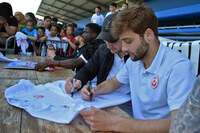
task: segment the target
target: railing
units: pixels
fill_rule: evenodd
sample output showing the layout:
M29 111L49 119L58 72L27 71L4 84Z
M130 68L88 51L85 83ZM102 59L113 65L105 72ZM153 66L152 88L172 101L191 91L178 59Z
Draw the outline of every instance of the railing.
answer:
M161 27L157 28L159 29L159 36L165 37L165 38L177 40L182 41L189 41L200 40L200 25L187 25L185 26L175 26Z
M11 36L6 39L5 47L4 48L0 48L0 52L1 51L5 54L10 53L14 54L15 49L16 47L16 43L15 36ZM9 44L13 39L13 45L9 45Z

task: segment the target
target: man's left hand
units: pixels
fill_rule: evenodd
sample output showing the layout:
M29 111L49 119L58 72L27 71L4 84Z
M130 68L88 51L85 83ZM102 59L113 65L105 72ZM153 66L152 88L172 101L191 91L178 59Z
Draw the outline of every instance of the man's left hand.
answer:
M115 122L114 120L115 116L107 112L100 109L94 108L96 107L91 107L90 110L84 110L80 112L80 113L84 119L87 124L89 124L92 131L113 131L113 126Z

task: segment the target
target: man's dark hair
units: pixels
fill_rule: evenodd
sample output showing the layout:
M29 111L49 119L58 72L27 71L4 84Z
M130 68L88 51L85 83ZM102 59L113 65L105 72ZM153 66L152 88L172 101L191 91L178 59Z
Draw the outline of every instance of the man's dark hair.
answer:
M57 22L58 20L58 19L54 17L53 19L52 17L52 21Z
M97 6L99 7L95 7L97 8L101 11L102 10L100 6Z
M48 19L52 19L51 18L50 16L46 16L45 15L44 20Z
M37 30L41 29L45 34L45 28L41 26L40 27L39 26Z
M113 2L109 5L112 6L113 6L117 8L117 4Z
M92 32L97 34L97 35L101 32L101 28L98 24L94 23L90 23L85 26L88 27Z

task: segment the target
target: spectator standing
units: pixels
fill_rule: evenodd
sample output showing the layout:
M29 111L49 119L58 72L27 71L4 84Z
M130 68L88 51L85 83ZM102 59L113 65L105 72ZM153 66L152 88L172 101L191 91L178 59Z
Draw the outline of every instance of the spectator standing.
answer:
M47 55L52 59L53 59L56 53L55 54L55 50L57 50L61 47L60 44L61 46L60 42L56 42L61 40L59 39L61 38L57 37L57 36L59 28L57 25L51 25L50 28L50 33L47 39L47 43L46 41L47 45Z
M66 28L66 35L64 36L68 39L66 41L68 42L67 55L67 56L71 55L74 51L75 50L79 47L73 43L75 43L75 40L76 42L74 35L73 37L74 28L72 24L68 24Z
M38 35L37 36L37 31L38 30L34 29L34 22L31 18L29 21L28 19L25 23L25 27L21 29L21 33L22 32L27 35L27 39L28 39L29 46L27 50L27 52L32 52L32 55L36 55L35 54L38 50L36 46L35 47L35 42L36 42Z
M51 21L51 17L49 16L45 16L44 19L44 25L46 37L47 36L51 35L50 34L50 30L49 32Z
M51 19L51 23L52 25L56 25L58 21L58 19L54 17L54 18Z
M30 20L30 19L33 20L34 24L34 29L37 29L38 28L37 24L37 20L35 16L32 12L29 12L25 14L25 21Z
M95 15L94 13L91 19L91 22L94 23L99 24L97 25L102 26L104 19L104 17L101 13L101 9L102 11L101 7L96 7L95 10Z
M128 3L124 2L122 5L121 10L128 9Z
M43 57L47 56L46 55L46 41L45 41L42 39L40 38L43 38L45 35L45 28L40 26L40 28L39 26L37 30L38 32L38 37L36 43L36 47L38 47L38 51L36 51L36 55L38 56L41 55Z
M18 31L20 31L22 26L24 27L25 23L25 17L23 13L18 11L19 12L15 12L15 15L14 15L18 22Z
M113 2L113 3L110 4L109 7L110 12L107 13L105 17L106 17L111 14L113 14L118 11L116 11L117 7L117 4Z

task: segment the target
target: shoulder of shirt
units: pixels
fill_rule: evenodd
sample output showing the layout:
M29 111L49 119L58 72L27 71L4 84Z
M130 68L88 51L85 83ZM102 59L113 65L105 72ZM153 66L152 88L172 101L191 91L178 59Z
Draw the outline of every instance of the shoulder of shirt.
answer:
M180 52L176 50L173 50L167 47L162 44L160 44L164 46L163 47L165 50L165 55L164 56L165 60L170 60L170 64L174 64L184 61L189 62L189 60L185 55Z

